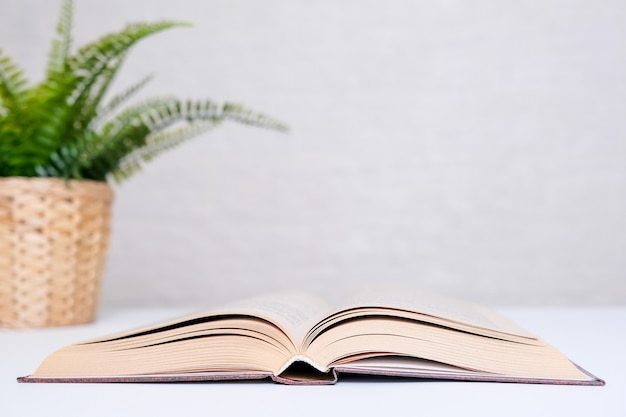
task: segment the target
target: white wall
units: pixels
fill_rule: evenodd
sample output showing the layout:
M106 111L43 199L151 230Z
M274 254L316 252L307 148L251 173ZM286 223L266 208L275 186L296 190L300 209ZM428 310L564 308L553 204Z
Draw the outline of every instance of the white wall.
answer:
M398 282L494 304L563 303L626 303L626 3L621 0L445 1L387 0L383 1L123 0L76 0L76 42L82 44L131 21L167 18L194 22L195 28L173 30L145 41L134 50L115 87L120 89L150 72L157 76L145 93L235 100L283 119L293 127L288 136L229 124L160 158L117 190L112 250L104 288L105 305L212 304L275 288L300 287L334 298L356 287L381 281ZM0 45L37 79L41 76L60 1L56 0L0 0Z

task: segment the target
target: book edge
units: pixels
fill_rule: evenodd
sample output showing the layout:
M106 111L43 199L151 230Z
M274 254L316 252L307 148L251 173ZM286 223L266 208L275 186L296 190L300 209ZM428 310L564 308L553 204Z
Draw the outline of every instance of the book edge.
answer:
M397 372L345 367L338 369L330 368L330 378L315 380L298 380L284 377L267 372L228 372L176 375L152 375L93 377L40 377L31 375L17 378L17 383L160 383L237 381L270 379L277 383L289 385L332 385L338 382L342 374L349 375L362 375L433 381L456 381L510 383L555 385L605 386L606 382L592 374L580 366L576 365L584 374L589 376L589 380L556 379L542 378L516 377L497 375L480 374L472 375L458 375L452 374L435 376L425 372Z
M456 381L479 382L517 383L528 384L561 385L596 386L603 386L607 383L602 379L597 377L578 365L574 364L580 371L590 378L587 380L544 378L520 377L491 374L482 374L478 373L475 375L465 374L461 375L455 374L442 374L434 375L430 373L417 371L403 372L398 372L383 370L375 370L359 368L353 368L346 366L336 370L336 374L357 375L366 375L425 380L436 381Z
M30 375L16 378L18 383L161 383L184 382L238 381L243 380L260 380L274 377L270 372L218 372L216 373L200 373L196 375L191 374L153 375L113 376L93 376L43 377Z

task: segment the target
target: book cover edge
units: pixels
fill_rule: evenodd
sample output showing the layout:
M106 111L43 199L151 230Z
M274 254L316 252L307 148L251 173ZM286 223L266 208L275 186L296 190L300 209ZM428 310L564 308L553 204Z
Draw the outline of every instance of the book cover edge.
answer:
M473 375L434 375L418 371L409 373L405 372L379 371L346 367L339 369L331 368L329 378L316 380L299 380L285 377L267 372L236 372L206 373L195 375L143 375L118 377L114 376L102 377L39 377L31 375L17 378L17 382L22 383L160 383L237 381L270 379L277 383L291 385L332 385L339 381L341 374L350 375L365 375L420 380L428 380L480 382L490 382L559 385L604 386L606 382L592 374L580 366L576 365L583 373L589 376L589 380L558 379L517 377L481 374Z

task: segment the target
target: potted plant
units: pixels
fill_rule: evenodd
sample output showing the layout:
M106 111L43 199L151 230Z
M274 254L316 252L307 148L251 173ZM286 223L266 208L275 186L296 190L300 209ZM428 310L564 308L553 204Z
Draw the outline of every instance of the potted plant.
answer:
M142 39L159 32L186 24L174 22L140 23L127 25L122 31L105 36L73 52L71 34L73 4L71 0L64 0L46 70L45 80L30 87L22 72L0 49L0 327L31 327L82 323L94 320L110 231L110 215L113 192L107 181L121 181L137 171L144 162L226 120L283 131L284 125L274 119L229 103L219 105L211 101L184 101L174 98L152 98L120 109L121 105L145 85L149 78L144 79L104 103L103 98L130 48Z

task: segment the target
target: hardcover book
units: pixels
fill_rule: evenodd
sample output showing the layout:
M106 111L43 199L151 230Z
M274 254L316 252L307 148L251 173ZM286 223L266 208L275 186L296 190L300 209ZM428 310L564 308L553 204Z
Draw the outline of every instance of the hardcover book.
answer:
M333 384L344 374L357 374L451 380L586 385L605 385L603 381L574 364L558 350L494 311L483 306L416 291L379 288L365 291L335 309L314 296L300 292L286 292L257 297L219 309L135 330L72 344L49 355L32 375L17 379L21 382L158 382L268 379L285 384Z

